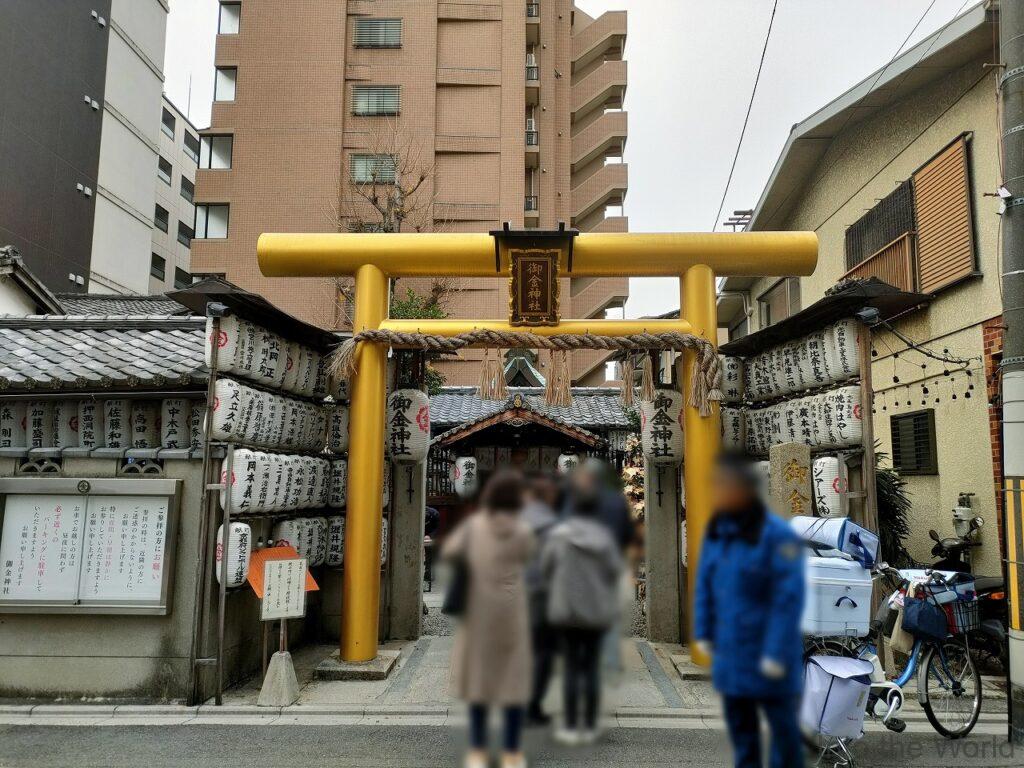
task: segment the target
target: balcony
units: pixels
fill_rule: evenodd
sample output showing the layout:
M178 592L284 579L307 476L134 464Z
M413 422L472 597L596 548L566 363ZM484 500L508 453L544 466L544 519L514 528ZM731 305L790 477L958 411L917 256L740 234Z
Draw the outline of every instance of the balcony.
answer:
M623 204L628 185L628 164L616 163L603 166L572 190L572 208L574 220L580 220L598 208L609 205L618 206Z
M539 132L535 130L525 130L525 164L527 168L536 168L539 164Z
M539 72L539 66L532 64L527 64L525 68L525 86L526 96L525 103L530 106L539 104L540 77Z
M572 85L572 119L598 108L609 109L621 109L626 89L627 79L627 63L623 61L608 61L600 65L593 71Z
M526 41L528 45L538 45L540 42L540 3L536 2L526 2Z
M848 272L843 277L856 277L860 278L875 277L903 291L912 292L917 291L917 285L915 265L915 233L907 232L872 255Z
M574 172L601 156L622 156L627 136L627 112L607 112L572 137L572 164L570 169Z
M573 71L581 70L589 64L599 59L621 59L627 35L627 11L611 11L603 14L573 36Z

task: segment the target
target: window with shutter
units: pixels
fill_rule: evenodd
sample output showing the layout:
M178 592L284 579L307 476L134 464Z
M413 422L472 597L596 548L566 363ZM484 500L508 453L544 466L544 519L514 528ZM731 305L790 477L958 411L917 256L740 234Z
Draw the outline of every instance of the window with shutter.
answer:
M351 156L350 164L351 180L355 183L370 183L391 184L395 183L397 171L395 158L385 154L357 154Z
M935 439L934 409L920 411L892 416L890 420L893 466L900 474L911 475L933 475L938 473Z
M402 20L394 18L387 19L377 18L360 18L356 20L354 31L354 45L358 48L401 48L401 42Z
M355 85L352 91L352 114L360 116L396 116L400 114L400 87L396 85Z
M915 173L913 179L917 228L917 253L919 290L927 293L936 291L974 273L976 266L966 137L960 137Z

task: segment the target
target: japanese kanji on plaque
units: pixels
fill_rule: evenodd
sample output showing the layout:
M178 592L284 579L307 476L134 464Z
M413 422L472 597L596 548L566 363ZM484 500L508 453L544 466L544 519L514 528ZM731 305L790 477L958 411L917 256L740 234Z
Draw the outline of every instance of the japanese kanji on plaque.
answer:
M510 300L510 325L535 326L557 325L560 321L558 272L559 250L517 250L509 250L511 265Z
M267 560L264 564L263 594L261 602L261 619L265 621L286 618L296 618L304 616L306 605L305 594L307 563L305 557L275 560Z

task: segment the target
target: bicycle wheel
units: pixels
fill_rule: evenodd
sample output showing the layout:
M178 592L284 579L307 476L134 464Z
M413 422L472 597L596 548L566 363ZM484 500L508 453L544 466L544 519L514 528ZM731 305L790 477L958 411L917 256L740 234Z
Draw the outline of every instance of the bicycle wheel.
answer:
M967 736L974 727L980 714L982 696L981 679L967 647L961 642L948 639L942 643L929 645L918 680L918 685L923 687L923 707L929 721L938 733L948 739L958 739Z

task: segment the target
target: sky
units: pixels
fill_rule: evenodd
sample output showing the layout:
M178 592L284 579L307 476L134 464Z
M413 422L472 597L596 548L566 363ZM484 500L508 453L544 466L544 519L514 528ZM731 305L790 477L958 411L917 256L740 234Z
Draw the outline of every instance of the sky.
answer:
M628 36L625 54L629 69L625 108L629 114L629 133L624 157L629 166L629 188L624 208L633 232L710 231L723 193L754 82L774 0L578 0L576 5L594 17L608 10L628 10ZM792 126L889 62L923 14L927 13L903 51L945 24L976 0L778 0L776 15L748 125L720 221L736 209L754 208ZM171 100L200 128L209 124L218 0L170 0L164 87ZM650 315L678 308L678 288L675 279L632 278L626 316Z

